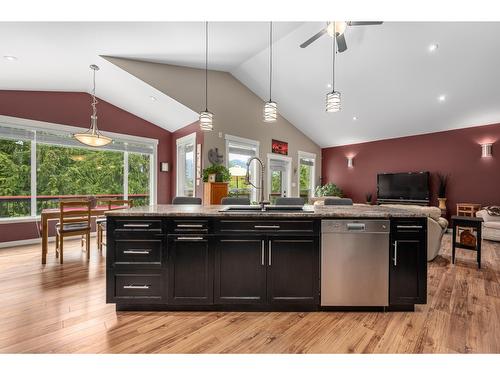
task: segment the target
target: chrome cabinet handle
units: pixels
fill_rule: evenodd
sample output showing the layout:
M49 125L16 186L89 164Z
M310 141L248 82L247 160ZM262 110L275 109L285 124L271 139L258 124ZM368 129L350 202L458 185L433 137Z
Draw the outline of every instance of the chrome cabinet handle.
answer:
M347 230L351 231L352 230L364 231L365 229L365 224L363 223L347 223Z
M124 224L123 227L126 228L146 228L150 227L151 224Z
M397 249L398 241L394 241L394 255L393 262L394 266L397 266Z
M397 225L397 228L400 229L422 229L422 226L418 225Z
M136 285L130 284L132 285L124 285L123 288L126 289L149 289L150 287L150 285Z
M176 240L181 241L201 241L205 239L202 237L177 237Z
M268 263L270 267L272 263L272 242L273 241L269 240L269 256Z
M126 254L144 254L146 255L150 253L150 250L134 249L130 250L124 250L123 253Z
M254 228L257 229L280 229L280 225L254 225Z
M261 242L261 264L262 266L266 265L264 264L265 260L264 257L265 259L265 244L263 239Z
M203 226L203 224L178 224L177 227L180 228L202 228Z

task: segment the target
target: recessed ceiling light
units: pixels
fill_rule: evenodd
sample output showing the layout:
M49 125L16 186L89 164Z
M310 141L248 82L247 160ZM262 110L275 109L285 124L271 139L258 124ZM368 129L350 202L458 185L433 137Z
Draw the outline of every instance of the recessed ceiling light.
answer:
M439 46L437 43L436 43L429 45L428 50L431 52L433 52L437 50Z
M352 119L354 121L358 120L358 117L357 116L353 116Z
M157 98L153 96L150 96L150 99L153 101L157 101Z
M446 100L446 96L445 95L441 95L438 97L438 101L443 102Z
M16 61L17 59L17 57L15 56L10 55L6 55L2 57L5 57L3 58L9 61Z

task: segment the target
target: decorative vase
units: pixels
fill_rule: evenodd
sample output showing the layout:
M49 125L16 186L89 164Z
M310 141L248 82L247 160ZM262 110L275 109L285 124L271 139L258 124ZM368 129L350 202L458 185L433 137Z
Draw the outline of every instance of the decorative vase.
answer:
M447 198L438 198L439 205L438 206L441 210L445 210L447 209L446 204Z

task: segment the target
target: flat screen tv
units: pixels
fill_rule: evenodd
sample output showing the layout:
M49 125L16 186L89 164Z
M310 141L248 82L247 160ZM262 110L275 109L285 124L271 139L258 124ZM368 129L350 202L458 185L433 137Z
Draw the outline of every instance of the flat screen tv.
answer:
M377 193L379 200L396 200L427 201L430 199L429 184L429 172L412 172L408 173L382 173L377 175L377 184L378 188Z

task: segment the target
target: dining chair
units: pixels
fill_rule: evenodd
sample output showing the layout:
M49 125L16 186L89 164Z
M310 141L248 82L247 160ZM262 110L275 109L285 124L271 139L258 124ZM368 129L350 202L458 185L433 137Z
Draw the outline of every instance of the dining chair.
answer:
M61 264L63 264L63 258L64 238L72 236L85 236L85 246L87 254L87 260L90 260L90 236L91 224L90 220L91 208L91 202L87 200L76 200L72 201L60 201L60 212L59 223L56 224L56 258L59 258Z
M177 196L173 198L172 203L172 204L177 205L200 205L203 203L202 202L201 198L195 197L191 197Z
M106 225L107 221L105 215L96 219L97 243L98 250L102 253L103 245L107 245L104 241L104 234L106 231ZM114 199L112 200L107 200L106 202L109 210L113 210L129 208L133 207L133 200L124 200Z
M250 199L245 197L224 197L223 199L222 197L221 204L224 205L250 205Z
M275 205L304 205L304 199L299 197L278 197L277 199L276 197Z

